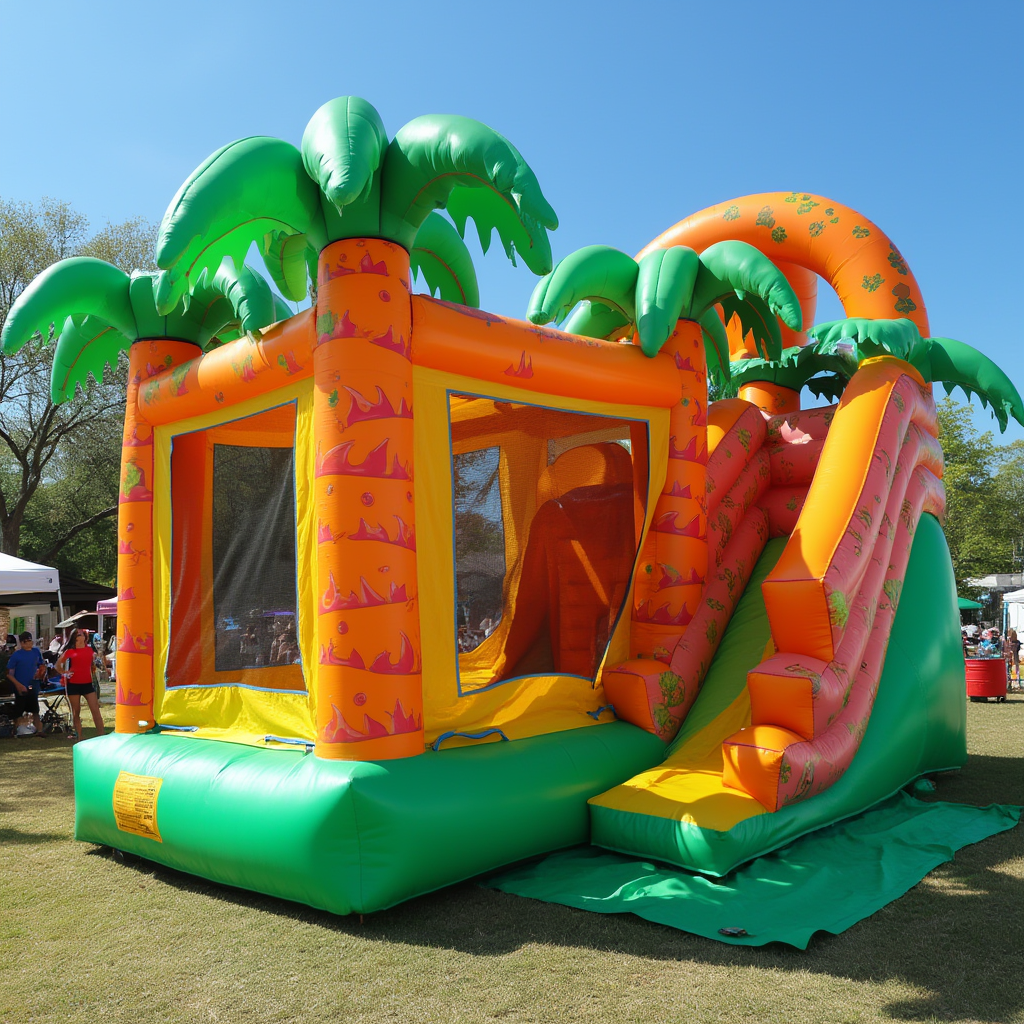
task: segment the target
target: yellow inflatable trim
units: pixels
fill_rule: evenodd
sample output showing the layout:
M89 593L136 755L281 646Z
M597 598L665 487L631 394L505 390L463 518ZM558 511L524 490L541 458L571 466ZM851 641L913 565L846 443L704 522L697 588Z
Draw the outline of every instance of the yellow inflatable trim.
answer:
M764 807L748 793L726 787L722 782L723 764L722 741L751 722L749 694L745 687L732 703L687 742L667 757L663 763L592 799L590 804L627 812L670 819L717 831L726 831L743 820L765 813ZM769 640L761 661L775 653L774 644Z

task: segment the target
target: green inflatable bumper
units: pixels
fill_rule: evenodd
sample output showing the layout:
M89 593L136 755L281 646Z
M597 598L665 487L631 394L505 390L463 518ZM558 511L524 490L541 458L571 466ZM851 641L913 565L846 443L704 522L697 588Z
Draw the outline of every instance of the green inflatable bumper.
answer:
M947 544L938 521L926 514L918 526L877 696L862 744L848 770L838 782L822 794L774 812L751 817L722 832L672 819L592 806L592 842L609 850L659 860L713 876L722 876L739 865L786 844L807 833L870 808L922 774L961 767L966 761L966 687L956 590ZM702 693L690 714L700 713Z
M518 741L491 743L386 762L325 761L316 756L164 734L112 735L78 744L74 752L77 839L114 847L210 880L300 902L339 914L374 911L495 868L589 839L588 798L658 762L665 755L662 741L626 723L616 722ZM122 771L161 779L156 816L160 841L118 829L113 808L114 784Z

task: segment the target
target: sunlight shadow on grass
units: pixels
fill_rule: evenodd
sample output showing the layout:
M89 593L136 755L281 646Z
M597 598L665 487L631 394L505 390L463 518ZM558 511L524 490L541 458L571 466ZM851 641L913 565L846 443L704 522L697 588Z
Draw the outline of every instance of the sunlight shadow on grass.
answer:
M67 833L51 832L32 833L9 827L0 827L0 848L11 846L37 845L48 844L67 841L69 837Z

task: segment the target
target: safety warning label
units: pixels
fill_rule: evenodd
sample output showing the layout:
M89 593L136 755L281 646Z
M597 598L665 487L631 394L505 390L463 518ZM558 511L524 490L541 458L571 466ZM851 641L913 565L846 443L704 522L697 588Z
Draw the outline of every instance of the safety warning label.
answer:
M121 771L115 783L113 794L113 808L117 829L162 842L157 823L157 800L162 782L161 778L134 774Z

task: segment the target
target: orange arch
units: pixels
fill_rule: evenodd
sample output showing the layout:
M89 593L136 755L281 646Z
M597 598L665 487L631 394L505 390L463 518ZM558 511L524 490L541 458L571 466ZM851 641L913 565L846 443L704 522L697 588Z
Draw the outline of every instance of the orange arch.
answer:
M837 293L848 317L890 318L905 317L915 322L922 336L929 336L927 315L920 288L898 249L874 223L846 206L823 197L807 193L772 192L748 196L721 203L689 216L658 236L637 257L653 250L683 244L699 251L723 239L742 240L756 247L776 262L796 264L826 279Z

